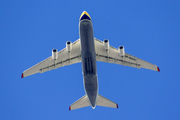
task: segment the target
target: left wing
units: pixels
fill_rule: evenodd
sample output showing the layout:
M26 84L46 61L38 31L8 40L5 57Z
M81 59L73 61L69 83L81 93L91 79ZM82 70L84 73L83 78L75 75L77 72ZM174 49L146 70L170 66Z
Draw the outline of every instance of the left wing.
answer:
M70 53L67 49L68 48L65 48L58 52L58 57L55 61L51 56L37 64L28 69L23 72L21 78L26 77L36 73L41 73L52 70L53 69L54 69L65 66L73 64L80 62L81 62L81 56L80 43L80 39L78 39L78 40L73 43L72 44L72 48Z
M160 71L159 67L158 67L155 65L138 58L126 53L125 54L124 56L121 56L119 51L118 49L111 46L109 46L109 50L105 49L105 46L103 42L95 38L94 38L96 53L96 60L98 61L112 63L118 64L122 65L127 66L138 68L144 68L156 71Z

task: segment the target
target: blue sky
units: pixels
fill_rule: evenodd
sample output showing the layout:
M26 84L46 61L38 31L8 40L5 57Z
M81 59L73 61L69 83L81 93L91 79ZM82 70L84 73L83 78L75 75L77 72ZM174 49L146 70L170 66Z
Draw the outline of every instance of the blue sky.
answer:
M0 43L1 59L0 82L0 120L54 120L65 119L69 120L76 119L98 119L129 120L180 120L180 92L179 55L180 51L179 47L180 43L180 1L176 0L153 0L149 1L139 0L108 1L104 0L79 1L41 0L33 0L29 1L19 0L8 0L4 1L0 1ZM70 105L85 94L83 84L82 71L80 63L50 71L42 74L37 74L21 79L21 73L26 69L32 66L50 56L53 48L60 50L65 47L65 42L69 40L73 42L79 38L78 24L80 15L85 10L88 12L93 20L94 36L100 40L109 39L112 46L117 47L124 44L126 52L152 63L157 64L160 68L161 72L157 72L144 69L139 69L112 64L97 62L98 77L99 83L99 94L119 104L119 109L115 109L97 106L94 110L90 107L88 107L72 111L68 110Z

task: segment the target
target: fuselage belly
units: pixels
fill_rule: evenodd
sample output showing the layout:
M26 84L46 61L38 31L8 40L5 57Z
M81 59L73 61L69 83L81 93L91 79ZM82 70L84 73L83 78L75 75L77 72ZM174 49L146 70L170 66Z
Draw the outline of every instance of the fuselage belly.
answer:
M96 56L94 42L93 28L91 20L84 19L86 20L81 20L79 24L80 37L81 45L81 51L82 65L83 77L84 81L84 85L85 91L88 97L92 107L94 108L96 105L96 100L98 92L98 88L97 73L96 60Z

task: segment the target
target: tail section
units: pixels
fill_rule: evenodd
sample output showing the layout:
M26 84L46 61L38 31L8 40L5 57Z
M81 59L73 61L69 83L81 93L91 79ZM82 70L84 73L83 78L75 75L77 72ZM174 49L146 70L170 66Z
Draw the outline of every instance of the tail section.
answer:
M100 95L98 95L97 98L96 105L99 106L109 107L114 108L118 108L118 104L117 104L112 101L111 101L104 97Z
M89 103L89 99L87 95L85 95L79 99L71 105L69 106L69 110L72 110L82 108L84 107L91 106L90 101ZM110 100L98 94L97 96L96 105L99 106L109 107L114 108L118 108L118 104L117 104Z
M79 99L71 105L69 106L69 110L72 110L81 108L85 107L90 106L90 103L87 95L85 95Z

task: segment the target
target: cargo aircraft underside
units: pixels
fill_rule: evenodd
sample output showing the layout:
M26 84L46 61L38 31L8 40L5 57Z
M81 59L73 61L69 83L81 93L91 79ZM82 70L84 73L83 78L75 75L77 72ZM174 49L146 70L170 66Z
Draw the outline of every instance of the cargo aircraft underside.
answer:
M26 70L23 72L21 78L26 77L36 73L41 73L55 69L65 66L81 62L82 63L83 79L85 91L85 95L71 105L69 106L69 110L72 110L88 106L90 106L94 109L96 106L102 106L114 108L118 108L118 105L112 101L98 94L98 87L97 68L96 61L111 63L138 68L144 68L156 71L160 71L160 69L155 65L140 59L131 55L127 53L125 53L124 46L120 46L118 49L113 47L109 45L109 40L105 39L104 41L99 40L96 38L94 38L92 20L89 14L85 11L81 14L79 24L79 34L80 38L74 42L72 43L69 41L66 42L66 47L60 51L56 49L52 49L52 56L51 56L39 63Z

